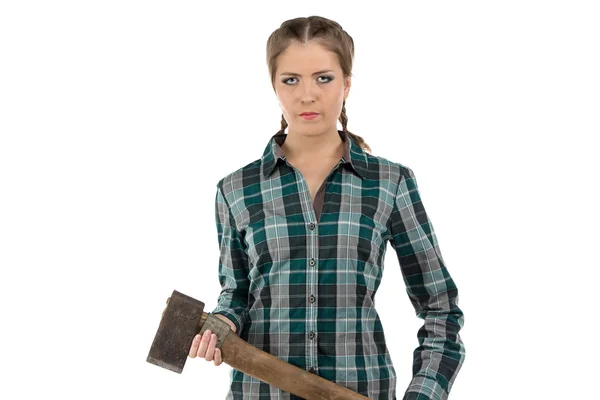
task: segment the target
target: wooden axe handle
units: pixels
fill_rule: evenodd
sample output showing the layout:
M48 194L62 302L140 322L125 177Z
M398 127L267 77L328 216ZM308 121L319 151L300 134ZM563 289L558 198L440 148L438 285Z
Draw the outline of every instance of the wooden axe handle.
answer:
M200 334L209 329L217 335L217 347L221 350L222 360L233 368L273 386L301 397L308 400L368 400L368 398L339 385L284 361L246 342L233 332L227 323L212 314L203 313Z

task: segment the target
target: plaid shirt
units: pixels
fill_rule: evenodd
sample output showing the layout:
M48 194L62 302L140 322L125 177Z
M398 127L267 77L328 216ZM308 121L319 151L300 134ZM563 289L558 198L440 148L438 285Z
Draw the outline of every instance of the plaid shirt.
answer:
M433 228L421 201L414 173L410 168L364 152L345 132L337 130L346 147L345 155L333 169L311 202L308 186L301 173L287 162L280 146L288 135L280 132L271 138L261 158L229 174L218 182L215 207L216 222L220 249L219 278L222 290L213 313L225 315L235 323L239 336L251 344L285 361L373 399L396 400L396 374L389 355L381 322L374 305L374 298L382 276L384 258L388 240L397 254L407 293L418 317L425 321L417 334L420 346L414 350L413 377L402 399L446 399L465 357L465 350L459 332L464 323L463 313L458 306L458 291L444 263ZM269 399L301 399L232 368L230 389L226 398L236 400Z

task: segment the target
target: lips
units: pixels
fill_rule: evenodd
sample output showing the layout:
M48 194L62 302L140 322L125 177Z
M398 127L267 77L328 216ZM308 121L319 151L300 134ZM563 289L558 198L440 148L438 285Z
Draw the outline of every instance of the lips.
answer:
M305 112L299 115L303 116L318 115L318 113L314 112Z

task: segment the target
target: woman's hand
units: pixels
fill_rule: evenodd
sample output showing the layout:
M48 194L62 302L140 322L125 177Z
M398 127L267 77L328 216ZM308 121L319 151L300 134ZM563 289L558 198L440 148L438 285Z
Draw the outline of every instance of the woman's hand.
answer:
M217 336L207 329L202 336L198 333L194 338L188 355L192 358L198 357L203 358L207 361L214 361L215 366L219 366L222 362L222 358L220 349L216 348ZM234 323L226 317L221 314L212 314L216 317L228 323L233 331L236 332L236 328Z

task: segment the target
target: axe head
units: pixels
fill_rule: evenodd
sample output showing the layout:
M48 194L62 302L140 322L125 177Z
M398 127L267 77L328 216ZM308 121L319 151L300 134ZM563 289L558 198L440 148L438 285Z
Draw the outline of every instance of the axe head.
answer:
M200 324L205 304L200 301L174 290L163 313L158 329L152 344L146 361L178 373L181 373L187 359L194 336L199 332L201 328Z

